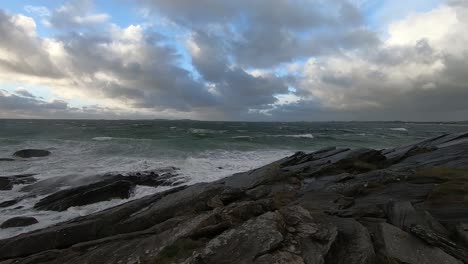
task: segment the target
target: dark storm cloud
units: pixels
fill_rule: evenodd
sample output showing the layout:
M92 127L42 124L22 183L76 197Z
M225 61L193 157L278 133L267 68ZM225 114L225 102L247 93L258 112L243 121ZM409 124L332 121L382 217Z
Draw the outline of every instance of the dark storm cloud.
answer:
M329 65L321 65L325 69L314 77L319 80L314 87L303 86L300 92L306 97L311 97L319 91L327 94L319 99L311 100L304 99L296 103L272 110L271 114L280 119L292 119L307 120L307 113L315 115L313 119L352 120L465 120L468 115L466 100L468 96L468 52L454 55L445 54L433 49L425 40L416 43L413 47L407 46L389 50L382 48L378 51L368 55L366 64L354 64L356 59L342 58L341 64L351 67L351 70L345 73L339 68L335 69ZM339 105L347 106L340 110ZM414 63L412 67L407 66Z
M68 109L68 104L63 101L55 100L51 102L47 102L37 99L29 97L20 96L12 94L11 95L0 92L0 110L7 111L21 111L34 113L35 112L39 112L59 110L64 110Z
M106 117L115 119L118 118L123 118L113 109L104 107L94 106L81 107L79 108L70 106L67 102L59 100L55 100L48 102L37 98L27 97L9 94L5 91L0 91L0 118L61 118L65 119L70 118L89 119ZM127 113L122 117L145 118L149 118L149 116L135 115L131 113Z
M65 49L72 60L72 70L76 76L86 76L80 80L86 85L94 87L107 97L126 100L137 107L165 109L175 109L185 111L189 111L192 107L203 106L214 104L214 97L208 92L203 84L192 79L189 72L177 66L175 61L180 57L172 47L159 44L160 37L151 32L143 32L147 34L141 39L126 39L121 41L113 39L115 36L107 35L88 35L70 34L61 38L62 42L65 43ZM126 45L131 41L135 42L135 46L128 46L138 50L130 50L128 55L120 53L112 48L113 46ZM116 80L101 80L94 75L99 72L115 76ZM132 59L132 55L139 58Z
M277 100L273 95L287 92L287 87L283 80L273 75L261 76L255 76L236 66L230 66L225 51L222 40L202 32L193 34L191 41L196 45L195 50L192 55L192 63L199 72L206 80L212 84L224 108L231 110L247 108L260 108L273 103Z
M377 38L374 33L362 27L363 18L359 10L353 5L345 1L338 0L330 1L308 1L304 0L280 1L261 0L219 1L215 0L195 1L144 0L140 1L157 14L162 15L184 27L194 30L213 33L213 27L223 28L214 35L223 40L227 50L224 56L229 54L240 66L266 68L273 67L280 63L311 56L321 55L341 49L354 48L371 43L376 43Z

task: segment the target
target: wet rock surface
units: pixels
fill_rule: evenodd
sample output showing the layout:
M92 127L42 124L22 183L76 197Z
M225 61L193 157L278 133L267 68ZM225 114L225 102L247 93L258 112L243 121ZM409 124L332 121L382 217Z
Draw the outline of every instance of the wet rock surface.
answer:
M14 185L23 184L28 184L33 183L37 181L37 179L33 177L36 174L21 174L23 175L4 176L0 176L0 190L10 190L12 189Z
M93 202L115 195L123 195L135 185L160 186L178 186L169 190L126 203L97 213L0 241L0 263L183 263L187 264L234 263L300 263L310 264L407 263L411 264L438 263L467 263L468 215L468 149L467 134L444 135L407 146L387 150L328 148L312 153L300 152L257 169L233 175L215 182L181 186L184 180L170 174L148 172L125 175L104 175L97 180L90 180L83 185L56 192L37 204L37 208L58 210L87 199ZM125 185L124 192L116 192L108 186L117 183ZM31 190L44 188L48 184L37 182Z
M33 217L15 217L7 220L3 223L0 226L0 228L3 228L20 227L32 225L38 223L38 221Z
M34 205L34 208L39 210L62 211L74 206L80 206L118 198L123 199L129 198L135 186L134 184L128 181L122 181L112 182L101 182L84 186L59 191L42 199Z
M51 152L47 150L35 149L25 149L17 151L13 154L14 156L23 158L42 157L48 156L52 153Z
M66 210L70 207L86 205L109 200L116 198L123 199L129 198L137 185L156 187L159 186L178 186L185 182L185 178L178 177L175 167L156 171L146 171L124 174L106 174L100 177L95 177L87 179L81 179L81 182L86 182L89 180L95 180L93 183L58 191L42 199L34 205L34 208L41 210L62 211Z

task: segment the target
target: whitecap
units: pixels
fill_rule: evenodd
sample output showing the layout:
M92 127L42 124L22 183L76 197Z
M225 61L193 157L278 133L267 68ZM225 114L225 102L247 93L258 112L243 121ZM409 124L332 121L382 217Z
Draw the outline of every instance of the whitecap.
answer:
M390 130L397 131L409 131L405 128L390 128Z
M300 138L305 138L312 139L315 137L311 134L310 133L306 134L302 134L286 135L269 135L267 136L274 137L283 137Z
M95 137L93 138L92 139L92 140L101 141L106 141L114 139L111 137Z
M190 128L189 131L190 133L203 135L208 134L221 134L227 132L227 130L220 130L202 129Z

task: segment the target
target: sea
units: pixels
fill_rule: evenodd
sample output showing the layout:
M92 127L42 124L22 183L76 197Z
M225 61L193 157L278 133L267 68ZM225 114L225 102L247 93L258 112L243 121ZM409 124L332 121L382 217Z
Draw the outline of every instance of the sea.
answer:
M400 122L212 122L184 120L22 120L0 120L0 158L11 158L15 151L28 148L49 150L52 154L46 157L5 161L0 161L0 176L6 176L33 173L38 180L60 177L87 177L112 172L120 173L149 170L172 166L180 169L179 173L187 179L187 184L213 181L240 172L258 167L292 154L297 151L309 152L331 146L356 148L363 147L381 149L406 144L445 133L468 132L468 123L422 123ZM138 187L130 199L117 199L90 205L70 208L64 212L38 211L33 209L33 205L46 195L28 198L15 205L5 208L0 208L0 223L14 216L34 216L40 223L27 227L0 229L0 239L47 226L89 214L167 189L168 187ZM17 185L12 190L0 191L0 203L26 195L18 190L23 186Z

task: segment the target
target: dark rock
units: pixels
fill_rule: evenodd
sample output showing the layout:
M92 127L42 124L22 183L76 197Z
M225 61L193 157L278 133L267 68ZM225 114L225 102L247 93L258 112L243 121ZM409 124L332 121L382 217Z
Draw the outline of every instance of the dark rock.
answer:
M15 199L4 201L5 202L0 202L0 208L3 208L11 206L16 204L20 201L22 200L18 198L19 199Z
M187 263L196 263L201 260L204 263L218 263L216 264L231 263L234 258L239 263L252 263L256 257L260 256L278 248L280 244L284 239L283 235L280 229L282 219L278 213L269 212L254 219L249 220L239 227L224 232L207 243L200 253L194 257ZM225 257L229 254L229 258Z
M14 153L13 155L19 157L24 158L39 157L43 157L48 156L52 153L51 152L47 150L33 149L23 149L25 150L21 150Z
M257 186L267 184L271 184L282 180L288 178L293 174L285 173L281 170L279 162L276 162L257 169L242 173L238 173L216 182L223 183L229 187L244 190L253 188Z
M290 252L302 258L304 263L324 263L325 257L329 252L337 237L337 227L332 223L331 223L326 215L319 213L312 214L307 210L300 206L288 206L279 211L283 217L288 232L285 237L285 242L279 253L284 252ZM273 254L271 255L275 256L278 254Z
M406 230L410 228L415 225L419 225L424 226L442 235L448 236L448 231L435 219L426 211L420 210L416 210L413 206L410 201L405 201L401 202L390 202L385 208L388 219L388 222L401 229Z
M177 186L183 184L188 180L184 177L180 176L177 172L178 169L173 167L168 167L155 170L132 172L123 174L109 173L102 175L97 175L89 177L58 177L46 179L30 185L21 188L21 191L26 192L31 192L38 195L43 195L55 192L64 187L71 186L76 187L101 182L105 182L109 183L122 180L125 181L129 181L137 185L141 185L154 187L161 186Z
M455 237L458 242L460 242L460 244L465 246L465 248L468 248L468 225L461 223L460 223L456 225L455 230Z
M374 248L369 232L366 228L354 219L342 218L333 218L329 219L338 227L338 235L326 257L326 263L345 264L368 264L375 263L376 259Z
M453 144L458 144L464 142L467 139L468 133L461 133L457 134L447 134L428 139L408 146L399 147L391 149L385 150L383 152L390 164L400 162L405 159L419 154L428 153L437 150L437 149L449 146ZM463 139L464 141L459 141Z
M376 240L377 252L381 259L379 263L387 263L383 260L389 260L398 261L397 263L419 264L424 263L429 263L462 264L457 259L449 255L439 248L427 244L410 234L396 227L386 223L379 223L377 226Z
M70 207L86 205L103 201L110 200L114 198L126 199L130 197L135 186L135 184L129 181L124 181L110 182L106 181L64 190L57 192L42 199L34 205L34 208L39 210L64 211Z
M430 245L440 248L449 254L461 260L465 263L468 263L468 250L465 248L458 245L454 242L447 238L421 225L414 225L408 229L409 231Z
M285 171L297 172L306 177L315 177L333 175L344 173L356 174L376 170L384 167L386 163L386 158L379 151L375 150L362 148L362 149L351 150L347 149L333 149L317 154L308 154L303 157L296 157L286 161L287 166L283 166Z
M20 227L32 225L38 223L38 221L33 217L15 217L7 220L3 223L0 226L2 229L14 227Z
M21 184L29 184L37 181L33 176L36 174L21 174L23 175L4 176L0 176L0 190L10 190L12 189L14 185Z
M25 234L21 234L15 237L3 240L0 240L0 260L30 255L59 248L66 248L76 244L92 241L127 233L141 231L169 219L170 217L158 216L165 220L151 222L152 218L147 220L151 223L142 222L138 224L134 219L130 225L126 224L130 217L138 212L143 211L166 195L182 190L183 186L172 190L157 194L127 203L121 206L116 207L87 216L76 219L40 230ZM174 217L176 212L172 212ZM107 262L111 264L116 262Z

